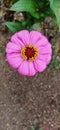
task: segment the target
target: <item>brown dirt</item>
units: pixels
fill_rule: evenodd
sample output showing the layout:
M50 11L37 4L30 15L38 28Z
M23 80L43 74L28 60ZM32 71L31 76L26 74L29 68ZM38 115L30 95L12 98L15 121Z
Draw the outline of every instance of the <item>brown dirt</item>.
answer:
M8 40L9 40L10 34L6 33L8 34L4 33L5 34L0 33L0 130L31 130L31 127L34 126L36 130L38 130L38 127L45 126L47 126L49 130L60 130L60 71L59 69L48 71L50 72L46 71L45 72L36 74L34 77L24 77L18 74L16 70L11 69L9 65L7 64L5 56L5 46ZM45 130L47 130L46 128Z

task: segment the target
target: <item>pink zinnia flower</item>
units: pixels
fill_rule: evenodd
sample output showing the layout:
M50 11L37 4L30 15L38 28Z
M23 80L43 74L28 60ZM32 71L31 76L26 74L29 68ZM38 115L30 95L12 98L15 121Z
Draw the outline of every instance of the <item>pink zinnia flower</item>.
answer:
M50 63L52 55L52 52L51 45L45 36L43 36L40 32L36 31L34 31L28 32L27 30L24 30L20 31L16 33L11 37L11 41L7 44L6 49L6 58L8 62L11 66L13 68L19 69L18 70L18 72L23 75L32 76L36 74L36 72L42 72L46 69L48 64Z

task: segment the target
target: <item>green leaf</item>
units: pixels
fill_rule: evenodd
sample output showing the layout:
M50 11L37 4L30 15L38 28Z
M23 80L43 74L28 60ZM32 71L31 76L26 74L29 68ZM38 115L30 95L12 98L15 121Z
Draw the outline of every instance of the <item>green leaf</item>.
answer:
M24 29L24 27L21 22L6 22L5 25L7 25L7 26L12 32L13 33L17 32L23 29Z
M35 130L33 125L31 129L31 130Z
M40 23L36 23L31 26L31 30L34 30L41 31L41 27Z
M41 127L39 130L43 130Z
M39 17L39 15L36 10L36 4L34 0L20 0L13 5L12 6L10 9L11 11L15 11L20 12L18 11L23 12L28 12L29 13L34 17L38 19Z
M50 5L55 14L57 20L57 24L59 28L59 32L60 30L60 0L48 0L50 1Z

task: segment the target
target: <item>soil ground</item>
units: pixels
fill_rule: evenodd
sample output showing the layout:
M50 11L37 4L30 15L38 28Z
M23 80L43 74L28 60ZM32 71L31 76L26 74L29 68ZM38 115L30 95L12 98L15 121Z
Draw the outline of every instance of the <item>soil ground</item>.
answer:
M43 130L46 130L60 130L60 69L55 69L48 71L46 70L45 72L36 74L34 77L24 77L18 74L16 70L14 70L7 64L5 54L5 48L6 44L9 40L10 36L10 34L6 33L1 33L0 31L0 130L31 130L31 127L34 126L35 128L35 130L38 130L38 128L43 126L44 128L47 127L49 128L47 129L47 128Z

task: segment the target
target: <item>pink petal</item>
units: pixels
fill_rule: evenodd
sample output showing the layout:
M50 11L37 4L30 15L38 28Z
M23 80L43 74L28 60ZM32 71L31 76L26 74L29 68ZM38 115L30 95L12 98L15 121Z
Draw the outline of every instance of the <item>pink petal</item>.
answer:
M18 38L18 33L15 33L11 38L11 42L17 44L17 45L22 47L23 45L24 47L24 43Z
M20 74L25 75L29 75L29 68L28 61L24 60L20 66L19 65L18 71Z
M21 46L17 44L10 42L6 45L6 53L11 53L16 52L20 52L21 48Z
M18 69L18 72L23 75L31 76L35 75L36 71L34 68L34 66L32 62L25 61L24 60Z
M30 43L34 45L35 43L36 45L36 41L37 42L41 39L42 35L40 32L36 31L31 31L30 34Z
M41 53L38 57L38 58L46 63L47 66L50 62L52 57L50 54L41 55Z
M50 46L50 44L48 44L44 47L40 47L38 48L40 52L40 54L51 54L52 56L52 50Z
M35 75L36 71L36 68L35 70L33 62L28 62L29 66L29 76L31 76Z
M21 42L25 45L28 45L29 44L30 36L28 31L27 30L23 30L19 32L18 33L18 37Z
M43 37L35 43L35 46L38 47L45 47L45 45L49 44L51 48L51 44L48 42L47 38Z
M39 59L38 59L34 61L34 65L36 70L40 72L43 72L46 68L47 67L45 62Z
M11 66L13 68L18 68L22 62L23 60L20 55L19 53L10 53L12 54L8 54L7 53L6 58L8 62Z

